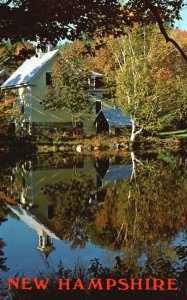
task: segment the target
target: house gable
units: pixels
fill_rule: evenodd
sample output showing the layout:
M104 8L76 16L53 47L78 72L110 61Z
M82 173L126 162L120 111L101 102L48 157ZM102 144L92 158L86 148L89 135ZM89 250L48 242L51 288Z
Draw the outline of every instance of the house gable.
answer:
M128 116L124 115L120 108L102 108L98 114L95 120L94 124L95 124L97 129L97 133L105 132L109 132L110 133L112 128L120 127L125 126L131 126L132 124L130 119Z
M9 78L5 81L1 87L3 89L11 89L18 88L22 86L26 86L31 85L33 84L35 79L46 66L47 65L53 60L58 56L59 52L59 50L55 50L44 54L41 59L35 56L31 58L26 60Z

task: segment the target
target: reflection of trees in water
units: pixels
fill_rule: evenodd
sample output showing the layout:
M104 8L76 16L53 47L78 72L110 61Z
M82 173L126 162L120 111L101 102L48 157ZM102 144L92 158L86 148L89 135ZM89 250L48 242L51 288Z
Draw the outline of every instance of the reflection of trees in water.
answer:
M186 199L186 171L177 158L169 156L172 161L168 162L161 157L156 161L144 161L142 165L139 163L134 174L131 178L124 181L118 186L114 186L109 189L105 202L97 215L96 220L100 227L96 226L96 230L95 241L104 245L103 240L107 243L109 228L113 228L112 235L114 236L108 241L111 248L124 250L125 254L125 260L130 264L136 264L141 255L145 254L146 258L152 259L163 253L172 256L174 253L169 245L174 237L180 230L185 228L186 221L185 217Z
M67 183L59 182L55 184L48 185L45 191L47 195L54 204L54 218L53 218L55 230L62 239L72 242L72 247L84 246L90 238L93 243L112 249L110 250L120 249L123 256L116 258L116 264L114 269L106 268L99 264L91 265L89 274L83 277L88 279L88 275L103 278L109 277L113 278L133 276L166 278L171 277L177 277L182 290L182 295L177 298L183 300L183 291L185 284L184 280L186 271L185 267L186 249L184 246L172 246L171 243L180 230L184 230L186 222L185 215L187 187L186 184L186 178L187 172L185 168L181 157L172 155L166 151L161 151L158 156L157 160L153 159L146 159L138 160L133 154L133 172L131 178L127 178L118 184L108 187L105 198L105 201L101 204L90 204L89 200L96 188L91 178L81 175L75 173L73 179ZM22 295L21 300L37 299L42 297L46 299L67 299L65 296L53 291L47 295L40 292L33 295L30 291L24 296ZM0 214L0 219L4 220L9 211L6 205L2 200L1 207L4 207ZM111 299L122 299L126 298L126 294L120 295L110 293ZM138 294L137 299L143 299L148 296L147 292L144 294ZM109 299L107 295L100 293L98 299ZM92 294L89 299L97 299L97 294ZM156 299L155 294L148 299ZM63 274L69 274L65 268ZM160 294L158 294L158 300L162 299ZM72 300L72 293L68 296ZM163 300L167 299L163 293ZM81 299L87 298L84 294ZM19 299L17 294L14 299ZM55 274L59 274L55 269Z
M186 266L178 268L180 264L179 260L177 264L173 264L172 260L168 257L160 256L153 261L147 264L145 270L131 268L127 265L118 257L116 257L116 262L113 268L102 265L98 259L91 260L88 266L86 266L80 262L71 269L63 266L61 261L56 269L50 268L45 272L38 274L37 278L43 279L50 278L50 283L46 290L36 290L35 285L30 291L18 290L14 289L11 296L11 300L30 300L45 299L49 300L51 299L55 300L64 299L64 300L77 299L87 300L92 299L97 300L101 299L106 300L110 300L117 299L122 300L126 299L133 300L146 299L153 300L157 299L162 300L169 300L176 299L184 300L186 293ZM118 281L121 278L125 278L130 287L130 282L132 278L137 282L139 278L142 278L142 290L138 290L136 286L134 291L130 290L120 291L115 287L106 292L106 279L109 279L116 280L117 287L119 286ZM150 279L150 286L152 286L152 278L158 278L165 281L164 287L166 291L156 290L158 291L145 290L145 279ZM59 278L67 279L67 278L71 280L70 286L70 290L58 290L58 282ZM167 278L172 278L177 280L177 285L179 289L176 291L167 291ZM103 290L98 291L98 286L95 290L93 289L88 291L89 280L94 278L95 282L99 278ZM185 248L181 246L176 249L180 261L184 260L186 256L184 249ZM78 277L81 281L86 289L82 291L78 287L75 291L73 288Z
M72 168L73 166L82 167L83 165L84 157L81 155L76 153L72 153L66 152L65 153L61 153L61 155L57 154L49 154L47 153L43 155L39 155L39 154L31 158L33 159L29 161L26 161L27 169L42 169L46 168L46 169L50 167L51 168Z
M0 236L0 270L4 271L8 271L8 267L5 264L7 259L8 258L4 257L4 253L3 249L5 245L5 244L2 238ZM4 201L0 199L0 226L1 224L1 223L7 220L6 217L9 212L9 210L7 206Z
M4 257L4 253L3 249L5 245L5 244L2 238L0 238L0 270L4 271L8 271L8 268L5 264L7 259L8 258Z
M162 254L167 255L172 258L175 254L170 245L172 240L182 228L184 229L186 222L185 216L186 198L186 171L184 167L181 163L180 157L174 156L169 153L162 151L158 156L158 160L143 160L140 162L133 154L133 172L131 178L126 179L118 185L114 185L108 188L103 205L90 205L89 202L91 191L93 191L93 182L86 177L77 177L67 184L62 183L58 183L54 185L49 185L46 191L47 195L55 202L55 215L54 219L56 229L60 234L61 238L72 242L73 247L85 245L89 238L95 243L113 249L119 249L125 253L125 259L129 264L136 265L138 260L144 255L147 261Z
M7 176L0 173L0 225L5 221L8 219L6 218L9 212L9 210L7 206L4 198L6 198L6 193L8 181L7 183ZM8 271L8 269L6 265L5 264L7 259L8 258L4 257L4 253L3 249L5 245L5 244L2 238L0 236L0 270L4 271ZM3 171L4 173L4 170Z
M50 199L55 204L54 217L54 226L60 237L67 241L72 241L72 248L79 246L83 247L88 240L89 236L87 228L89 224L93 224L94 220L94 215L95 207L89 205L89 201L93 187L93 182L91 178L86 177L83 175L79 175L68 183L59 182L51 185L47 185L45 192Z
M11 172L10 171L8 168L4 168L1 173L1 169L0 171L0 227L2 223L3 222L7 221L7 217L10 213L12 215L9 208L8 209L7 203L11 204L16 203L14 199L13 198L9 196L9 191L13 191L15 187L12 183L10 179ZM7 258L4 257L4 253L3 249L5 245L5 244L2 238L0 236L0 270L4 271L8 271L8 267L5 265L6 263Z

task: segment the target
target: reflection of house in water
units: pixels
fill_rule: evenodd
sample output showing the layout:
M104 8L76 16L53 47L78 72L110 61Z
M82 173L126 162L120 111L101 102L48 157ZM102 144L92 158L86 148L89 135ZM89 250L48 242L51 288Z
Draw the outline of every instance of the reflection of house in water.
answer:
M39 237L39 243L37 249L44 253L46 257L55 249L53 245L53 240L59 240L59 238L45 225L31 212L23 208L22 208L21 204L16 206L9 206L10 210L22 221L27 224L27 226L36 231Z
M50 239L58 238L53 234L54 222L55 205L45 194L46 185L56 183L61 181L63 183L68 183L79 174L90 175L93 179L95 184L96 174L92 157L87 157L83 160L82 155L74 155L76 156L60 157L60 161L50 161L44 160L43 162L35 163L28 161L20 165L16 165L12 170L12 174L11 178L12 184L16 185L18 189L8 191L12 198L18 201L20 204L11 208L16 215L30 227L36 231L39 235L39 244L38 249L45 254L53 250L53 246Z
M105 159L97 159L96 164L95 162L95 167L97 171L97 192L91 196L93 197L90 202L98 201L96 202L103 202L105 198L107 192L107 188L112 185L116 184L122 180L131 176L132 172L132 165L128 164L129 165L120 164L120 157L115 157L115 159L109 159L111 158Z
M108 169L104 176L103 177L98 174L98 184L100 184L103 188L104 186L106 187L114 183L115 184L120 181L126 178L131 176L132 170L132 166L130 165L110 165Z
M96 178L96 172L93 163L92 158L87 157L84 161L79 155L77 156L67 157L61 158L60 163L54 164L46 163L38 164L36 168L31 162L25 162L22 166L18 165L12 170L13 174L12 179L12 183L16 181L20 184L17 184L18 188L16 192L14 192L14 198L19 201L26 209L32 208L32 211L36 213L38 217L42 217L49 221L53 218L54 212L54 207L45 194L45 189L46 185L56 183L60 181L64 183L68 183L73 179L79 174L86 174L92 176L93 180Z
M131 175L131 165L124 165L120 157L106 158L99 158L94 162L93 158L88 156L83 158L80 154L75 156L61 157L59 163L54 163L54 161L46 160L33 164L30 160L21 165L17 165L13 168L12 183L17 182L17 190L10 195L21 203L20 204L11 208L12 211L24 222L31 228L35 230L39 237L39 244L37 248L39 250L47 256L54 249L53 244L53 240L58 238L54 232L55 230L55 208L56 202L48 198L45 193L46 185L61 182L64 184L69 183L80 174L93 178L93 193L90 200L88 198L88 203L92 204L97 203L101 203L104 201L108 187ZM62 205L63 203L63 194L62 196Z
M93 193L90 202L103 202L105 198L108 187L126 178L131 176L132 170L131 164L129 162L124 164L120 156L104 158L99 158L94 162L91 157L82 158L78 157L68 157L62 158L61 163L57 166L39 166L36 168L32 167L28 162L22 165L21 169L17 167L13 169L13 181L17 177L20 183L20 187L15 194L15 199L19 200L24 207L28 209L32 208L32 212L40 219L44 220L51 224L54 216L54 203L51 202L45 194L45 188L47 184L52 184L61 181L64 183L68 183L79 174L87 175L92 177L94 185L98 188L96 193L93 185Z
M53 245L53 241L52 237L47 234L44 230L40 228L37 232L39 237L39 243L38 250L42 251L41 252L45 253L46 257L48 257L48 255L56 248Z

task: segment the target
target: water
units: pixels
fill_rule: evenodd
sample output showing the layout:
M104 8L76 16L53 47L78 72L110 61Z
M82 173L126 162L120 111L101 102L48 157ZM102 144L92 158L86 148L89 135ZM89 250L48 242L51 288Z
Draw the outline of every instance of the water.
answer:
M187 172L186 168L187 160L187 155L185 151L175 152L168 150L160 150L153 153L125 153L121 155L85 156L81 154L69 155L42 155L20 160L2 161L0 170L1 190L0 236L1 240L0 265L0 278L13 277L17 273L27 276L36 276L38 272L50 268L56 269L60 259L67 268L72 268L79 262L89 265L90 259L99 258L103 265L111 266L116 262L115 257L119 256L128 267L135 273L140 270L145 271L147 264L152 265L161 258L167 257L173 266L178 264L178 270L183 268L184 257L177 257L177 247L186 247L186 226Z

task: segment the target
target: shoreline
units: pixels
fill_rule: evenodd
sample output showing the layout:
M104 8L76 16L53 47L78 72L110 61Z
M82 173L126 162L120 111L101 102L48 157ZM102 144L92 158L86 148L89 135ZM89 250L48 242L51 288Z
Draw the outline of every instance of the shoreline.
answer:
M161 148L171 148L178 150L187 146L187 138L183 137L143 137L132 146L128 139L125 137L106 137L98 136L100 137L73 139L65 140L60 142L55 140L50 141L52 142L42 141L42 142L31 139L25 138L11 140L7 139L3 141L0 139L0 155L16 153L29 154L56 153L68 152L66 153L82 153L86 155L88 154L107 151L119 153L120 152L136 150L153 150Z

